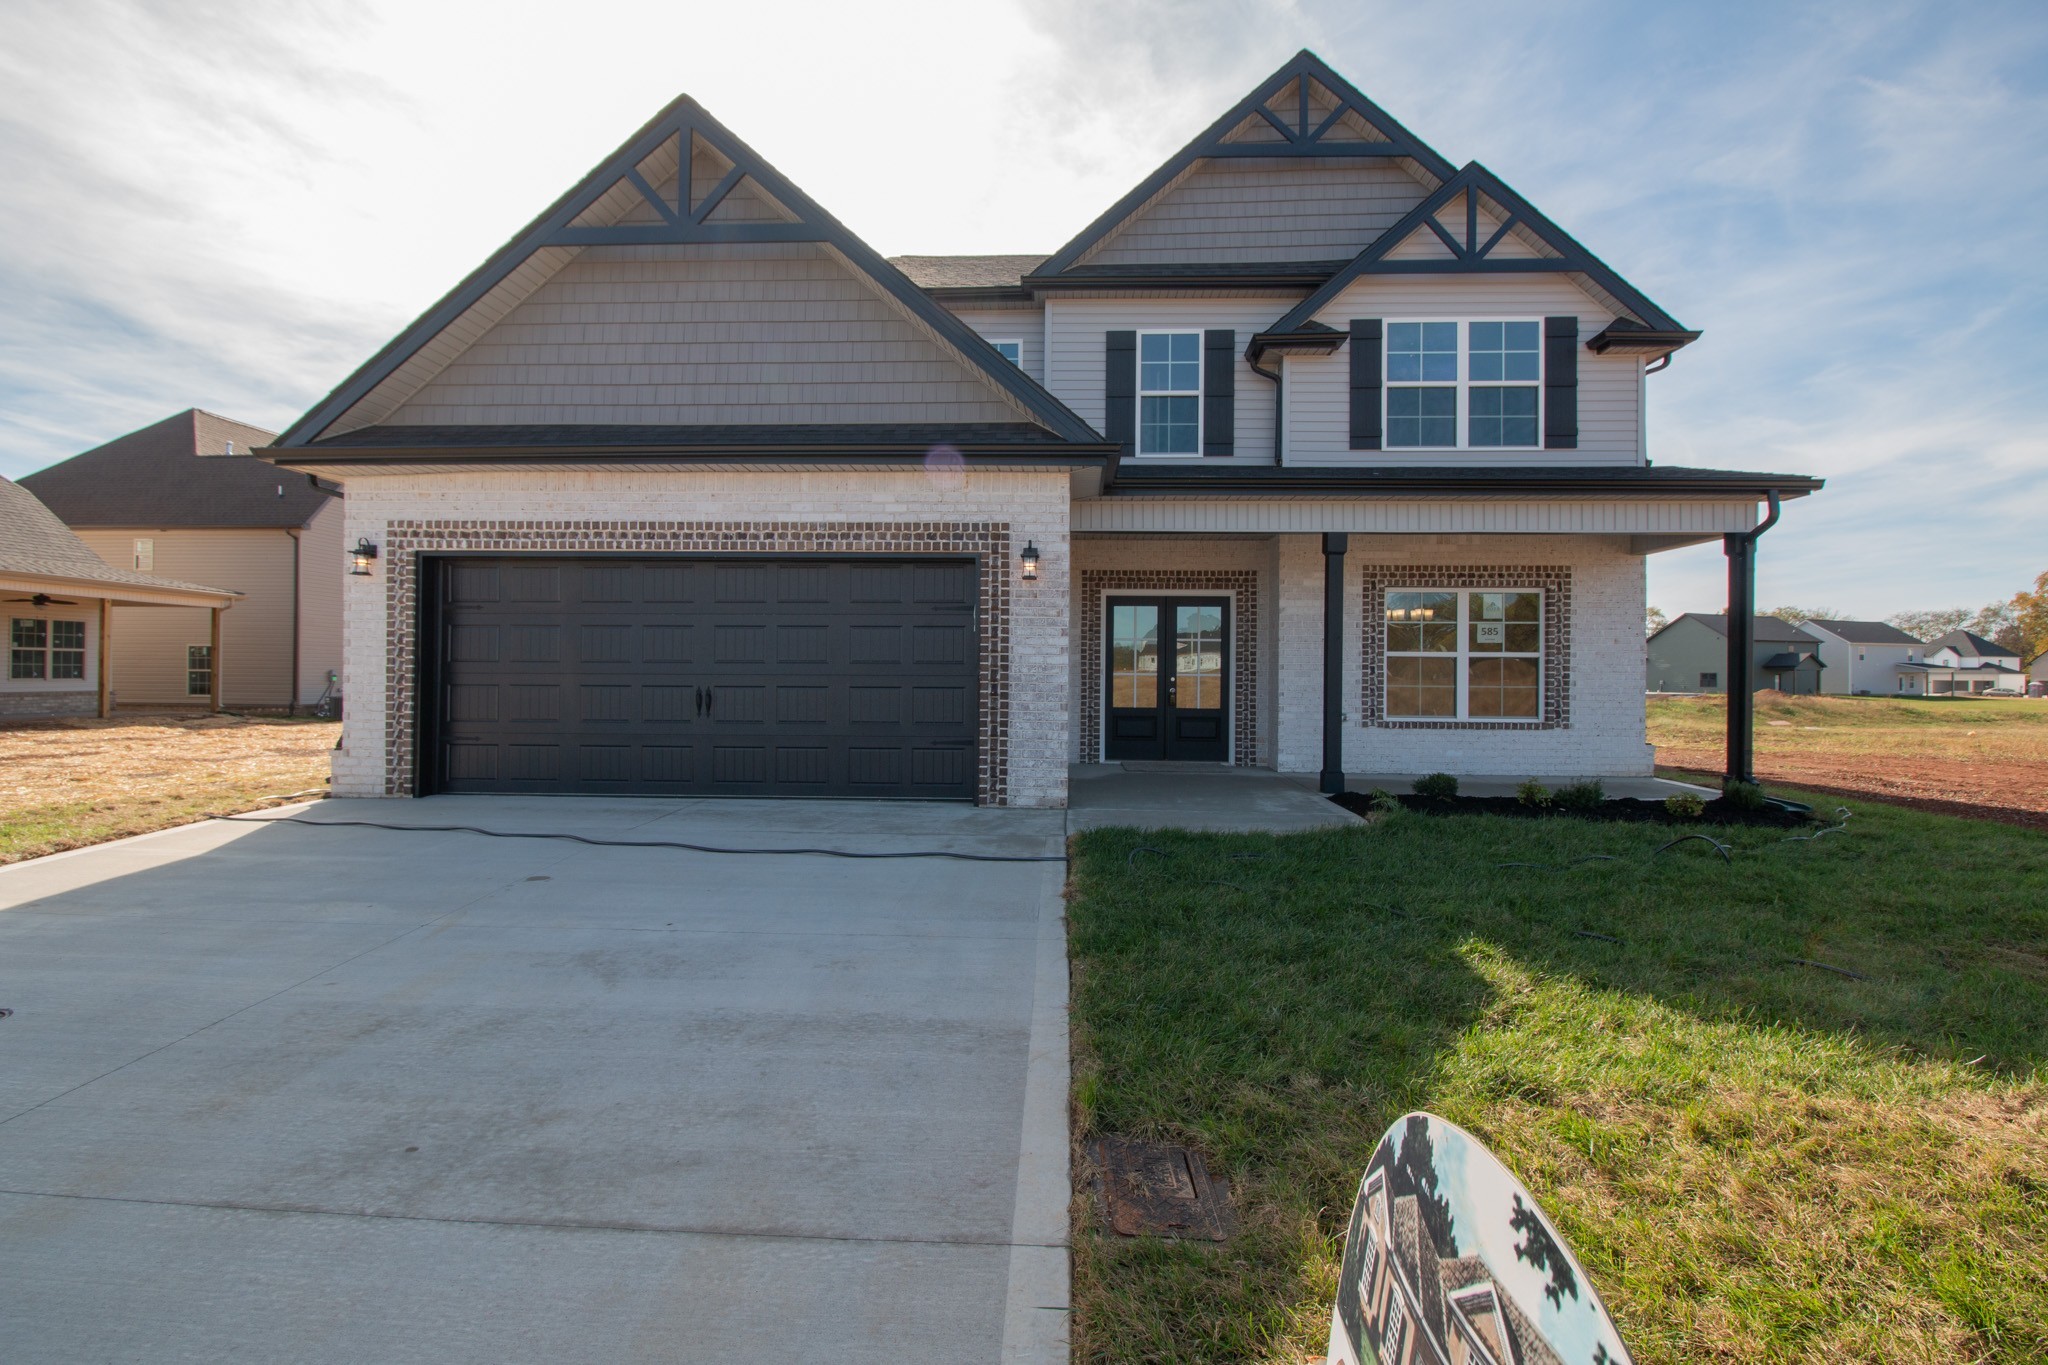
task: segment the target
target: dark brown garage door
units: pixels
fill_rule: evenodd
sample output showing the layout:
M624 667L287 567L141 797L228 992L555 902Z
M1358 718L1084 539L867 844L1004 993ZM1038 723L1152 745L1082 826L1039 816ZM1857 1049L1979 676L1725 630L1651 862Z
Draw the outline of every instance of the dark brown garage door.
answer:
M582 558L524 557L429 560L424 577L435 665L423 756L434 766L427 789L455 792L946 798L974 798L977 772L976 566L970 560Z

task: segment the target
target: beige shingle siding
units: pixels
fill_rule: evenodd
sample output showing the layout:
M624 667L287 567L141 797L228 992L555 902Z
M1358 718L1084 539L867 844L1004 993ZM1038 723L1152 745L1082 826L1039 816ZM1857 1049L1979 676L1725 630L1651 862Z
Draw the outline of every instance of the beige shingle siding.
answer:
M290 701L292 649L292 550L290 537L281 529L163 529L83 530L81 538L112 565L129 564L135 537L153 539L156 571L161 576L216 585L248 594L222 615L222 698L224 706L283 707ZM121 704L195 703L186 691L186 647L210 642L210 613L204 609L118 607L114 608L111 682Z
M959 422L1016 420L1019 411L869 285L816 245L591 247L562 269L389 417L393 424Z
M1300 357L1287 361L1289 428L1286 462L1291 465L1334 464L1639 464L1642 460L1639 425L1641 361L1633 356L1599 356L1581 349L1578 366L1579 437L1577 449L1540 451L1372 452L1349 449L1349 347L1329 357ZM1318 320L1344 331L1352 318L1536 318L1568 314L1578 316L1582 342L1598 333L1615 315L1567 276L1554 274L1490 276L1449 274L1412 276L1368 276L1354 284L1318 314Z
M1341 260L1354 256L1425 197L1424 186L1397 163L1378 159L1316 158L1260 162L1232 160L1203 162L1136 214L1084 259L1090 265L1146 263Z
M1112 329L1199 331L1231 326L1238 334L1235 386L1235 451L1231 459L1236 463L1269 464L1273 463L1273 384L1250 370L1241 353L1252 337L1299 299L1276 295L1255 297L1135 298L1055 298L1049 302L1051 358L1047 387L1080 416L1100 430L1104 419L1105 334ZM1185 457L1219 465L1227 461L1211 457Z

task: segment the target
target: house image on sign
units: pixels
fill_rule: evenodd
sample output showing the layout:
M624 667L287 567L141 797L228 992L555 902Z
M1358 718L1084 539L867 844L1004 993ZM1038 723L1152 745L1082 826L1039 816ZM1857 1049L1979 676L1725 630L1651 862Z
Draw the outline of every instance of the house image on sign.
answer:
M333 774L336 795L517 792L935 798L1058 807L1074 763L1183 759L1315 774L1328 790L1348 771L1648 775L1640 627L1647 555L1754 532L1817 478L1652 465L1644 438L1645 381L1697 336L1479 163L1454 164L1310 53L1298 54L1050 255L882 258L701 105L679 97L263 451L276 468L346 486L344 543L377 550L370 574L346 580L348 718Z
M1917 670L1924 675L1928 695L1978 695L1991 694L2024 695L2028 679L2019 656L1990 640L1960 628L1925 644L1925 658Z
M30 475L21 482L110 566L233 587L242 598L222 620L219 690L222 704L233 707L290 709L336 695L331 682L341 667L343 517L338 490L266 463L250 452L274 438L267 430L195 409L187 410ZM113 682L122 705L186 706L208 698L211 648L206 612L116 606L112 624L122 643Z
M1885 622L1838 620L1811 620L1799 628L1820 641L1818 654L1823 668L1822 691L1845 695L1924 695L1927 674L1922 656L1928 647L1917 638Z
M1728 623L1727 616L1686 612L1670 622L1647 640L1647 687L1650 692L1707 693L1727 691ZM1820 654L1821 641L1800 628L1770 615L1753 617L1753 658L1748 683L1749 691L1768 690L1808 694L1820 692L1825 666Z

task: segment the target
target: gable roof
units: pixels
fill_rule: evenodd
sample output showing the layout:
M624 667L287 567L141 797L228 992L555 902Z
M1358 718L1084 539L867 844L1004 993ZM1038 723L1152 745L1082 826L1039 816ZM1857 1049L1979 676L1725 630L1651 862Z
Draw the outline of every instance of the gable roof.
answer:
M60 593L69 585L103 589L95 596L126 596L124 589L155 595L188 597L190 605L224 605L242 594L110 566L96 554L48 508L23 486L0 476L0 577L12 587L19 584L47 585Z
M1236 157L1282 158L1344 156L1409 158L1439 182L1454 175L1454 166L1305 48L1270 76L1033 271L1036 277L1061 275L1200 160ZM1324 136L1349 114L1378 134L1376 140L1334 140ZM1266 106L1277 94L1299 81L1300 104L1294 121L1278 117ZM1259 141L1231 142L1229 137L1250 119L1259 119L1280 136ZM1322 86L1335 101L1336 109L1315 119L1308 100L1309 81Z
M1083 420L1002 357L687 95L677 98L277 439L276 448L302 447L322 437L353 408L504 285L522 299L587 247L811 242L829 250L953 352L974 373L1023 414L1066 440L1097 444L1101 439ZM675 202L658 192L644 169L674 144L681 169ZM731 169L700 198L693 191L690 169L699 148L707 148ZM745 196L765 201L766 213L726 213Z
M1337 298L1347 286L1364 274L1565 272L1582 276L1652 331L1677 334L1675 349L1700 335L1685 328L1475 160L1455 173L1271 328L1277 332L1296 329ZM1413 232L1428 230L1448 249L1444 257L1432 259L1398 259L1392 254ZM1490 252L1516 228L1527 233L1552 254L1496 258ZM1462 195L1467 205L1466 232L1462 241L1443 227L1436 216ZM1500 229L1481 237L1477 217L1481 196L1499 208Z
M1857 644L1906 645L1918 646L1923 642L1888 622L1817 619L1807 623L1804 628L1810 631L1822 631L1847 643Z
M71 528L290 528L304 525L336 495L300 477L284 474L249 452L275 438L271 431L191 408L23 478L20 483Z
M1791 643L1809 645L1819 644L1818 640L1798 627L1773 616L1758 615L1753 618L1752 636L1754 643ZM1650 638L1654 638L1684 621L1695 621L1724 638L1728 635L1728 619L1726 614L1691 613L1687 612L1674 619Z
M895 256L887 259L916 285L925 289L977 289L1018 287L1024 277L1048 258L1041 254L931 256Z
M1954 650L1960 657L1981 657L1998 658L2017 657L2014 651L2007 649L1988 639L1967 630L1957 629L1926 643L1930 652L1946 648Z

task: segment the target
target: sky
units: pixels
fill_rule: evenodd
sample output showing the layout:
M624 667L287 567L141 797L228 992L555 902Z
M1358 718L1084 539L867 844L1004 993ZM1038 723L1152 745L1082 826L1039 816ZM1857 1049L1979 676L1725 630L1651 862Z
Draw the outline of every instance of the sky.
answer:
M1884 3L1663 5L1172 0L723 4L411 0L10 0L0 88L0 474L16 477L190 406L282 429L681 91L690 93L882 253L1046 252L1061 244L1299 48L1310 47L1455 164L1478 159L1703 337L1649 382L1649 450L1656 463L1821 474L1828 490L1793 504L1760 546L1759 599L1869 616L2008 598L2048 564L2048 5ZM1672 614L1724 605L1725 561L1709 545L1652 557L1649 600Z

